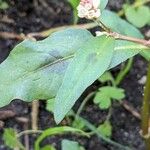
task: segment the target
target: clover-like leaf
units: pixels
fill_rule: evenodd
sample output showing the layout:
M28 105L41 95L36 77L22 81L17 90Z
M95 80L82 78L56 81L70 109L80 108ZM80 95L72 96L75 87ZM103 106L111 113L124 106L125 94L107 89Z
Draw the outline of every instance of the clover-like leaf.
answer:
M109 121L105 121L103 124L99 125L99 127L97 129L98 132L102 135L106 137L109 137L110 138L112 134L112 126L110 122Z
M103 86L105 87L101 87L98 92L97 92L95 97L94 99L94 103L100 105L98 106L102 109L108 109L111 105L111 100L114 100L112 99L120 101L121 100L125 97L124 90L120 88L108 86Z

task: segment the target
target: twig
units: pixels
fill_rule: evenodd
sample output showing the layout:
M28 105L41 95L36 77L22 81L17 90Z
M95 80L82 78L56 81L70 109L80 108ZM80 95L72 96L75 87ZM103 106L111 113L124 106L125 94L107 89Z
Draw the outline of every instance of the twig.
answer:
M16 114L16 113L10 110L4 110L0 111L0 120L3 120L14 117Z
M0 32L0 38L8 39L12 39L23 40L26 38L24 34L19 34L7 32Z
M4 126L4 122L0 120L0 128L1 130Z
M85 24L73 25L68 25L59 27L51 28L47 30L41 32L37 32L29 33L26 35L22 33L23 34L19 34L7 32L0 32L0 38L9 39L14 39L21 40L30 39L34 37L44 37L42 38L46 37L55 32L58 31L69 28L78 28L76 29L80 28L85 29L89 29L93 28L97 26L97 24L93 23L89 23Z
M29 134L39 134L44 132L41 130L26 130L24 131L23 131L17 134L17 136L18 138L24 135Z
M39 101L36 100L32 102L32 110L31 114L32 122L32 130L36 130L34 131L38 130L38 121L39 107Z
M22 123L23 126L25 131L29 129L28 128L29 119L24 117L17 117L16 120L21 123ZM24 139L25 143L24 141L25 145L25 149L28 150L30 149L29 142L29 138L28 134L25 134Z
M3 16L0 20L0 22L5 23L14 24L15 22L13 19L9 18L7 17L9 16Z
M95 27L98 25L95 23L88 23L84 24L72 25L68 25L52 28L41 32L29 33L28 36L39 37L46 37L53 33L57 31L63 30L69 28L74 28L81 29L79 28L86 29L90 29Z
M51 15L56 16L56 13L54 13L55 11L49 6L45 0L39 0L39 4L40 2L41 4L50 14Z
M137 112L137 110L130 105L129 105L127 101L123 100L121 103L122 106L135 117L140 120L141 119L141 115Z
M106 33L106 35L114 37L116 39L128 41L136 43L141 44L147 47L150 47L150 40L146 40L137 38L124 35L120 34L116 32L114 32L106 26L105 27L105 23L104 25L100 20L96 20L96 22L103 30L104 28L104 30ZM94 19L93 21L95 21Z

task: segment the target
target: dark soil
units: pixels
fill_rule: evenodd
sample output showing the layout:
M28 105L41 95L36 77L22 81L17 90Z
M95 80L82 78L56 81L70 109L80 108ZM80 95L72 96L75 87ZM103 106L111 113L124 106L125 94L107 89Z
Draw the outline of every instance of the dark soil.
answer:
M2 22L0 21L0 31L5 31L19 33L27 33L41 31L50 28L67 24L71 24L72 16L71 9L67 2L64 2L64 0L43 0L46 2L47 6L40 4L35 4L36 0L8 0L10 7L4 11L0 11L0 20L5 16L7 16L13 21L10 23ZM144 143L139 133L140 131L140 120L136 119L133 115L126 110L119 104L114 104L113 111L111 119L113 127L113 140L121 144L132 147L137 150L144 150ZM121 85L126 91L126 101L130 103L135 109L140 112L142 100L143 86L137 82L146 74L146 62L141 56L136 57L132 68L130 72L123 81ZM72 135L68 135L51 137L46 139L42 144L52 144L57 147L60 147L61 140L65 138L70 139L77 141L87 149L85 150L115 150L117 149L107 144L96 136L92 136L90 139ZM4 128L10 127L15 129L19 131L25 130L25 126L17 120L17 117L24 117L30 119L31 108L31 104L23 102L19 100L14 100L11 104L4 108L0 109L1 110L10 110L14 111L17 115L13 118L9 118L3 121L5 122ZM83 111L82 116L96 126L97 126L104 121L107 113L105 111L101 111L97 106L93 105L92 101L87 104L87 105ZM55 126L55 123L52 114L45 110L45 106L44 102L40 102L39 127L39 129L44 129ZM0 62L2 62L8 55L10 51L16 44L21 42L16 40L0 39ZM116 11L120 10L124 1L122 0L114 1L116 0L110 0L108 8L112 10ZM3 129L0 129L0 150L10 150L4 144L2 138ZM30 149L32 150L33 144L36 137L35 135L30 137ZM89 91L93 90L98 88L97 82L91 86ZM77 105L76 103L75 109L83 99L81 97ZM67 126L67 121L63 121L62 124ZM29 130L31 122L29 122ZM112 71L116 73L116 70Z

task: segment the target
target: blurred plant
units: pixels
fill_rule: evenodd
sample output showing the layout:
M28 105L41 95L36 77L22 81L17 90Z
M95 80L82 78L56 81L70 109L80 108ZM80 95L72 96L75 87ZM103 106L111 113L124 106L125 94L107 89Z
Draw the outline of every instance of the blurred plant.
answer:
M8 8L9 8L9 4L4 0L0 0L0 10L4 10Z
M99 125L99 127L97 129L98 132L102 135L106 137L109 137L109 139L112 135L112 126L110 122L109 121L105 121L103 124Z
M68 1L71 5L73 9L73 11L74 21L73 19L74 24L77 24L79 18L77 14L78 14L77 7L79 4L80 0L68 0Z
M21 143L18 138L17 135L16 131L11 128L6 129L4 130L3 139L5 143L5 145L12 149L18 149L25 150L25 148Z
M143 1L139 0L141 1L136 1L136 2L133 6L130 4L126 4L123 6L126 18L127 18L127 20L137 27L141 28L142 27L143 27L148 24L150 25L150 10L149 6L142 6L145 4L149 2L150 2L150 0L141 0Z

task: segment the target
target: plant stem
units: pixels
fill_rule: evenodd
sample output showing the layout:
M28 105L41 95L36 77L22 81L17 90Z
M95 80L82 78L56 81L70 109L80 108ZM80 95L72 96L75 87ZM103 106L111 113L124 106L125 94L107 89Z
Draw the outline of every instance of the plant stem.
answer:
M141 124L142 128L142 136L144 137L146 145L146 149L149 150L150 150L150 136L149 127L150 111L150 61L149 64L148 69L147 80L144 92L144 96L142 110L141 116L142 118L142 126Z
M126 67L125 65L125 69L124 67L122 71L122 68L121 70L117 76L115 81L115 85L118 86L127 74L130 70L132 66L133 60L133 58L130 58L128 61Z
M88 101L93 95L94 97L95 92L90 93L85 99L84 99L79 108L76 114L75 119L77 119L84 107Z
M144 45L144 46L149 47L150 47L150 40L139 39L137 38L127 36L119 34L120 33L113 32L111 33L110 34L110 35L117 39L129 41Z
M136 43L141 44L147 47L150 47L150 40L146 40L137 38L124 35L122 35L116 32L111 31L111 29L110 29L103 24L100 20L94 20L103 30L107 32L106 35L114 37L115 39L124 40Z
M114 146L119 149L124 150L130 150L132 149L126 146L120 145L122 144L117 143L114 141L113 141L110 139L102 135L98 132L96 127L92 124L83 118L81 117L79 117L85 124L87 127L88 128L93 132L91 133L94 133L100 138L106 142Z

